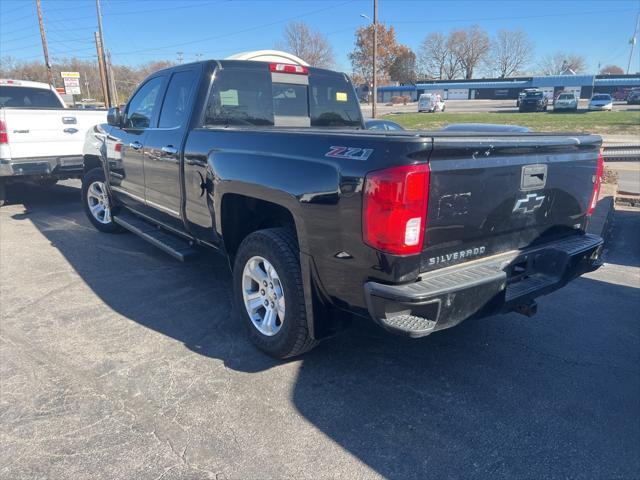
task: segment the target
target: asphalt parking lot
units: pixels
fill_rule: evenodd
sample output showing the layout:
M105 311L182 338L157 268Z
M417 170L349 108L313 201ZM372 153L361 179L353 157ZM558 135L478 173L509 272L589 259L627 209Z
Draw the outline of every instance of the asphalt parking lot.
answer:
M367 322L356 322L347 332L323 344L303 358L281 364L257 352L245 337L231 305L230 280L224 261L211 255L185 266L129 234L107 235L94 231L80 209L78 182L66 182L48 191L29 186L9 190L9 205L0 209L0 293L1 297L0 362L0 478L121 479L442 478L638 478L640 474L640 329L637 314L640 304L640 210L617 210L605 266L540 301L539 315L531 319L513 314L463 324L418 341L392 337Z

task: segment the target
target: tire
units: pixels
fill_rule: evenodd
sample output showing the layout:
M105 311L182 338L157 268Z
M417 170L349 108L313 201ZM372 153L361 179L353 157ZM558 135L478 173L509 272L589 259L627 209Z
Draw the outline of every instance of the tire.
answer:
M114 204L109 197L104 187L105 183L104 171L100 168L94 168L87 173L83 178L82 183L82 199L83 209L87 217L96 229L105 233L112 233L121 232L122 228L113 221L113 208L110 206ZM92 188L97 184L103 185L100 189L104 192L101 199L103 208L107 213L102 216L94 214L90 208L90 204L96 205L100 203L96 199L95 194L98 192Z
M310 336L307 322L306 309L297 243L293 231L285 228L275 228L256 231L244 239L239 248L234 262L233 279L233 293L238 312L247 329L249 337L256 347L274 358L283 359L299 355L312 349L319 343ZM284 300L282 319L278 307L272 330L267 327L267 311L260 303L269 298L272 291L275 300L278 287L278 281L281 294L277 303ZM259 268L260 277L269 284L264 289L249 272L257 270L253 267L266 265L257 259L265 260L276 272L276 279L269 275L263 276L268 268ZM257 303L253 314L256 318L261 316L260 309L264 312L262 320L255 320L250 316L246 298L251 295L255 296ZM273 278L274 290L267 290Z
M1 179L0 180L0 207L1 207L5 204L6 196L6 190L5 181Z

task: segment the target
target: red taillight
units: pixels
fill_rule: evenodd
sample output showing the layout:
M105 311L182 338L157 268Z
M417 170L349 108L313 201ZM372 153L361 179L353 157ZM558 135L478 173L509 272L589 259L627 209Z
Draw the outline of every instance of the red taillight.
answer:
M4 121L0 121L0 144L8 144L8 140L7 127L5 122Z
M593 178L593 189L587 213L588 216L592 215L595 209L598 200L600 189L604 168L604 162L602 153L602 149L599 153L597 160L597 166L595 175Z
M270 63L270 71L274 73L282 73L297 74L308 75L308 68L305 66L290 64L274 63Z
M422 251L427 217L427 204L430 172L428 164L419 164L415 165L395 167L369 173L366 177L363 197L363 232L364 242L374 248L391 254L402 255L416 254Z
M122 143L116 143L114 147L115 152L121 152L122 150Z

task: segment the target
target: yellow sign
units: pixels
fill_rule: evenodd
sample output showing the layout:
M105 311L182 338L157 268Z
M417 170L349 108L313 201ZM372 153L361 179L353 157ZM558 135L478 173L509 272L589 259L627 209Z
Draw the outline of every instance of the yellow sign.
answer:
M347 93L345 92L336 92L336 101L342 102L346 102L348 100Z
M61 72L61 77L64 78L80 78L80 73L78 72Z

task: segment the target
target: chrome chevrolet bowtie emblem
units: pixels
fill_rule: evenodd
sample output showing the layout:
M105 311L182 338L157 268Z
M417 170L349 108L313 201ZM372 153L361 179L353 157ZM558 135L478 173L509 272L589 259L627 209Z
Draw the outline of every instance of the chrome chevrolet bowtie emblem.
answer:
M516 202L513 209L513 213L522 213L524 214L531 213L542 206L546 195L539 195L534 193L532 194L528 194L525 198L519 199Z

